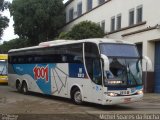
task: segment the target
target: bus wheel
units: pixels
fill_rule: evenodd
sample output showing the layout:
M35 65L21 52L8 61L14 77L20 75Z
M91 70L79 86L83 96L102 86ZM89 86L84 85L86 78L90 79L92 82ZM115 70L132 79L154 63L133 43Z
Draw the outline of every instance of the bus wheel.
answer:
M23 82L22 84L22 88L21 89L23 94L28 94L28 88L26 82Z
M74 103L79 105L82 104L82 97L81 93L79 89L75 89L75 91L73 93L73 99Z
M21 92L21 86L20 81L16 81L16 88L18 92Z

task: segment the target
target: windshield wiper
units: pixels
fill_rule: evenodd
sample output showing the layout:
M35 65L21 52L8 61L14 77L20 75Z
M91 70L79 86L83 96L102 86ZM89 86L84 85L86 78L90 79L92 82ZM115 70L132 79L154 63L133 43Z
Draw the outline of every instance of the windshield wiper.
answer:
M0 73L0 75L4 75L2 74L5 68L5 65Z
M130 67L128 63L129 72L133 78L134 82L135 80L136 85L138 85L137 81L134 76L130 69Z

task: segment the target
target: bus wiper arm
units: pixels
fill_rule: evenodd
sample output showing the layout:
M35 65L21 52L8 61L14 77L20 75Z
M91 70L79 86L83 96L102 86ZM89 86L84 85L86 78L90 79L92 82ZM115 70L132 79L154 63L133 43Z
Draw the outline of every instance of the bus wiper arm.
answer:
M137 81L134 76L130 69L130 67L128 63L129 72L133 78L134 82L135 80L136 86L138 84Z
M2 70L0 73L0 75L4 75L2 74L5 68L4 66Z

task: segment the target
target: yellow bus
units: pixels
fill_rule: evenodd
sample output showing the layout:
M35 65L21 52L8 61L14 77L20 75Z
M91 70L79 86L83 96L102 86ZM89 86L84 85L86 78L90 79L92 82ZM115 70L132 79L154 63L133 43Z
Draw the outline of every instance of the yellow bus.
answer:
M8 73L7 70L8 72L7 67L8 55L6 54L0 54L0 83L7 83L8 81Z

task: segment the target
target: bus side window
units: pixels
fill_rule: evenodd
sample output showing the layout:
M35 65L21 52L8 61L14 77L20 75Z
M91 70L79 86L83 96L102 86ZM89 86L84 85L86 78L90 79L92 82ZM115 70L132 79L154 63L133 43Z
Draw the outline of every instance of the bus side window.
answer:
M92 43L85 43L85 61L88 74L92 81L96 84L101 85L102 83L102 74L100 61L99 56L98 48L96 44Z
M28 56L27 63L34 63L34 61L32 60L34 60L32 56Z
M13 64L17 63L17 58L15 57L13 57L13 62L12 60Z

